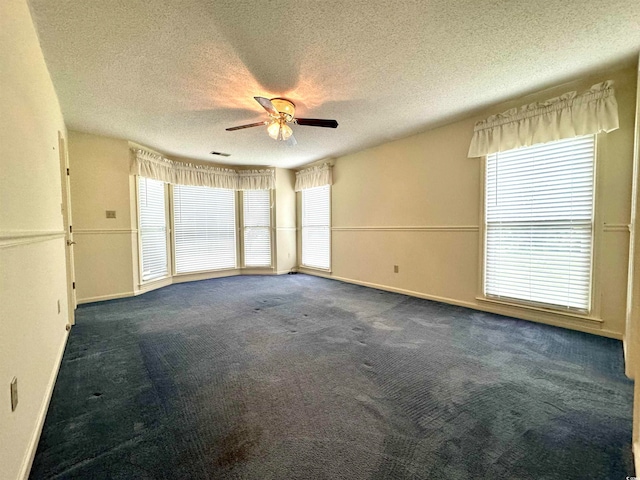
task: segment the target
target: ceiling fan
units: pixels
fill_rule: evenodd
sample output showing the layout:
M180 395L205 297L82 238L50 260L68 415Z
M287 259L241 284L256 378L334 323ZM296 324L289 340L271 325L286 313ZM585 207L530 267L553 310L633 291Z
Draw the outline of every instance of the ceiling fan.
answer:
M263 97L254 97L257 102L267 111L270 119L260 122L233 127L225 129L228 131L232 131L259 126L267 125L267 131L270 137L279 141L286 141L289 145L293 145L297 144L291 128L287 123L292 123L305 126L310 126L332 128L337 128L338 124L336 120L301 118L295 118L295 104L291 101L284 98L274 98L270 99Z

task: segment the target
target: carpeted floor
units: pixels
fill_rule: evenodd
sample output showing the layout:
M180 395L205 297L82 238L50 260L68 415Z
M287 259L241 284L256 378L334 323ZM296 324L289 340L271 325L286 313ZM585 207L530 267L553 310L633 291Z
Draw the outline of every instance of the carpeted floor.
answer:
M125 479L448 479L599 479L621 479L633 474L631 450L632 383L623 376L622 345L618 341L304 275L226 278L171 286L138 297L81 306L77 312L77 325L72 329L30 478Z

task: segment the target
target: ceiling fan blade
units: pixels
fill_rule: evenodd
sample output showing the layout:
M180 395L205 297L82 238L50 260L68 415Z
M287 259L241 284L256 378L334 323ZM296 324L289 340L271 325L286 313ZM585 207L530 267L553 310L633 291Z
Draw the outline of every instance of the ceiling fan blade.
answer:
M266 123L268 122L264 121L263 122L259 122L250 124L243 125L234 127L226 128L226 131L233 131L258 126L262 126L268 124Z
M320 119L302 118L296 118L295 120L298 125L314 126L319 127L333 128L337 128L338 124L337 120Z
M279 112L278 111L273 104L270 99L263 97L254 97L254 98L269 114L279 116Z
M285 142L287 146L293 146L297 145L297 142L293 134L291 134L289 138Z

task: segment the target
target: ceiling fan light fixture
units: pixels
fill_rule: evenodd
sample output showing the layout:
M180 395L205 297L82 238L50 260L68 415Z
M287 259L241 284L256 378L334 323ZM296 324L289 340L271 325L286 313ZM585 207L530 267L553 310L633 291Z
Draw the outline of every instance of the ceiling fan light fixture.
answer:
M275 140L281 141L285 141L289 139L293 133L291 128L282 121L275 120L268 124L267 129L269 136Z
M277 140L279 134L280 126L279 122L274 120L270 122L267 128L267 129L269 136L275 140Z
M282 98L276 97L278 98L272 98L271 102L275 109L277 110L281 117L284 117L287 122L291 121L295 115L295 105L292 101Z
M287 123L295 123L299 125L330 128L336 128L338 124L337 120L306 118L301 118L295 117L295 104L289 100L278 97L270 99L265 97L257 96L253 98L265 109L269 116L267 121L259 122L232 127L225 129L229 131L242 130L248 128L267 125L268 136L277 141L286 141L288 145L292 146L297 144L291 128Z
M291 128L287 125L283 124L280 129L281 139L284 141L288 140L291 136L293 132Z

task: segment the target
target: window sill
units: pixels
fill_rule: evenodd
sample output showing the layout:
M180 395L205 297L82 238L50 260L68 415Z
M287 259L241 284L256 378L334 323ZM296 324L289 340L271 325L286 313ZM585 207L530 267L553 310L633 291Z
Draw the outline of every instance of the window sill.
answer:
M139 281L138 287L143 287L148 285L152 285L156 283L162 282L172 278L172 276L170 275L166 275L164 276L155 278L148 280L144 280L140 282Z
M275 274L275 269L272 267L242 267L239 269L241 275L270 275Z
M475 299L480 302L490 303L503 306L539 312L547 314L551 314L572 319L592 322L600 324L604 323L603 319L586 314L582 314L577 312L566 311L550 308L546 308L538 306L530 305L524 303L510 302L509 301L490 298L483 296L476 296Z
M202 270L189 272L185 272L177 273L173 274L173 277L180 277L193 275L210 274L226 272L233 271L237 271L241 269L238 267L231 267L229 268Z
M325 273L330 274L332 273L332 271L329 267L329 269L325 269L317 267L308 266L304 265L299 265L298 268L299 269L316 271Z

